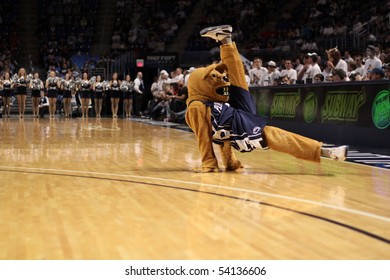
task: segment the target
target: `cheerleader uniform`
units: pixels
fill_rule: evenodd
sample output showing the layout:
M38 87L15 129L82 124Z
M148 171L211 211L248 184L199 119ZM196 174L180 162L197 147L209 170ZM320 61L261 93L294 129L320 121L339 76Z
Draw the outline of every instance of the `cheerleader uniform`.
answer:
M71 94L72 81L70 80L64 80L62 81L63 87L63 98L70 98L72 97Z
M22 76L23 77L18 78L16 82L16 95L27 95L27 79Z
M91 91L90 89L91 85L89 79L88 81L84 80L82 80L81 83L81 97L82 99L91 98Z
M115 80L117 81L112 81L110 96L112 98L120 98L120 94L119 81Z
M31 96L34 97L40 97L40 93L43 88L43 82L39 79L33 79L32 81Z
M12 97L12 93L11 82L10 80L4 80L3 83L3 92L2 96L6 98L7 97Z
M49 77L48 80L48 84L47 97L50 98L57 98L58 90L57 84L58 80L58 78L56 77Z
M132 82L123 81L121 85L121 89L123 92L123 98L126 99L133 99L134 83L134 82L130 81Z
M95 85L95 99L103 99L103 83L99 82L98 81Z

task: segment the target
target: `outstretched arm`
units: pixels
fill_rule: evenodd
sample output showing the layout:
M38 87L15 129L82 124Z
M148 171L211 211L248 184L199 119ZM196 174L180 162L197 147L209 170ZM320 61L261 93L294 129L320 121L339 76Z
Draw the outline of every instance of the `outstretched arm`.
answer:
M201 158L202 164L201 168L194 171L198 172L217 172L219 171L217 159L213 150L212 135L211 117L210 108L201 102L199 101L193 101L187 110L186 115L186 121L195 134L198 142L198 148L201 154Z

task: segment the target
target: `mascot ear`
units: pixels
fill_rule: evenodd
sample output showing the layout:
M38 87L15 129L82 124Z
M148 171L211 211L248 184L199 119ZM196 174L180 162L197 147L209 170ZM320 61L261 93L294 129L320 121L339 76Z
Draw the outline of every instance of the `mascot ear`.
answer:
M226 71L227 71L227 67L226 64L222 63L218 64L215 68L216 70L222 74L223 73Z
M214 66L213 64L208 66L204 69L202 77L203 80L207 79L207 78L212 70L214 70L215 66L215 64Z
M203 80L207 79L207 78L214 69L222 74L223 73L227 70L227 66L223 63L219 63L218 65L214 64L210 65L204 69L204 71L202 77Z

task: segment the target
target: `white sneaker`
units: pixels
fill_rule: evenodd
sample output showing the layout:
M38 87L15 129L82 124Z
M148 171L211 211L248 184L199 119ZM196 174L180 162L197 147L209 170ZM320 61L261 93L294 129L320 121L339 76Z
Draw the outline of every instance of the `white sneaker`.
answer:
M347 154L348 152L349 146L345 145L343 146L341 146L333 148L329 148L329 157L334 160L339 161L343 161L347 158Z
M200 35L203 37L208 37L213 39L217 41L221 41L227 37L231 36L232 28L232 26L228 25L219 25L221 26L216 26L208 27L200 31Z

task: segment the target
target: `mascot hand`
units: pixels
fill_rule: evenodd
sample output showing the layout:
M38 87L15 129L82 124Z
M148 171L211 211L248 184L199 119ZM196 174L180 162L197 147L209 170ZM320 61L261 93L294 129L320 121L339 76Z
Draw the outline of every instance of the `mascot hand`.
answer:
M235 161L226 166L226 171L234 171L241 168L245 168L244 167L239 160L235 160Z
M225 141L223 145L220 146L222 157L223 162L224 162L226 172L227 171L233 171L238 169L243 168L243 167L240 161L236 159L235 155L230 145L230 143L229 141Z
M220 171L219 168L203 167L197 167L199 168L194 168L193 171L197 173L214 173L214 172L216 173Z

